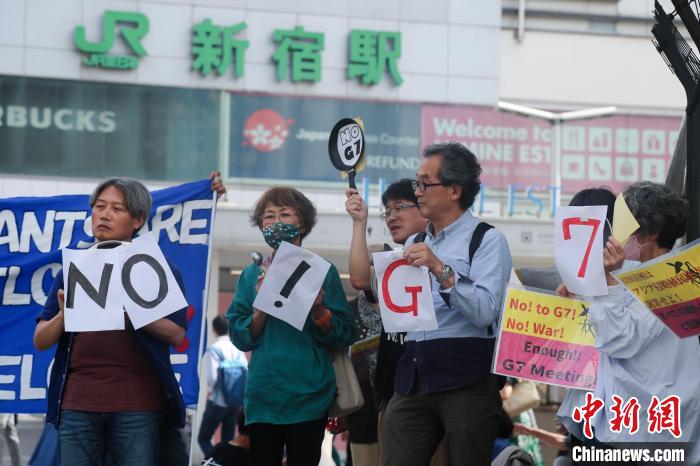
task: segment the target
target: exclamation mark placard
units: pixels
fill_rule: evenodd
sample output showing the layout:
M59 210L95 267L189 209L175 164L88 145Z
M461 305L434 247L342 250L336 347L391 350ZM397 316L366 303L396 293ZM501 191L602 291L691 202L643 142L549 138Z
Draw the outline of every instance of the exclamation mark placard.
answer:
M253 308L264 312L271 316L281 320L301 331L308 322L309 318L309 313L332 265L316 254L287 242L282 242L267 272L253 303Z
M287 280L281 290L280 294L283 298L288 299L290 294L294 287L307 270L309 270L311 266L305 261L302 261L297 267ZM283 306L283 302L277 299L274 303L274 307L280 308Z

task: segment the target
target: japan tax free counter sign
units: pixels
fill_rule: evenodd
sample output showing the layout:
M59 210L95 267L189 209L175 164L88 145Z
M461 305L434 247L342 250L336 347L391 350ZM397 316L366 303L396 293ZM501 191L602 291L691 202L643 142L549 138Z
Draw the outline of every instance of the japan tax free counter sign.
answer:
M55 278L62 271L62 250L78 250L83 254L94 242L91 231L90 212L87 195L63 195L65 196L0 199L0 339L3 343L0 347L0 412L45 413L48 380L55 350L35 352L32 341L36 322ZM185 405L196 404L198 391L197 363L200 353L200 336L213 204L209 179L152 192L153 205L146 228L159 242L142 244L137 255L145 252L152 258L160 251L180 270L184 283L188 324L184 344L170 350L171 364L182 389ZM125 249L121 252L123 261L119 257L119 248L111 249L116 256L113 261L105 261L93 271L77 264L91 285L77 278L73 300L86 299L85 290L95 287L93 295L99 302L104 297L105 305L113 303L110 299L121 293L123 282L134 288L132 295L138 301L128 306L134 311L151 307L154 312L161 299L175 298L178 286L165 281L170 292L163 293L164 287L147 291L138 283L139 275L153 278L161 268L166 273L161 257L147 265ZM124 328L124 311L120 310L119 317L110 322L116 328ZM121 280L125 263L131 280ZM107 263L113 263L111 273L105 273ZM135 319L134 326L144 325L145 320ZM108 285L99 285L112 279L116 280Z
M525 289L511 285L507 290L502 312L500 331L495 354L493 369L494 373L541 382L552 385L591 390L595 387L598 362L598 354L594 347L594 333L588 317L589 303L581 300L565 298L552 294Z
M319 162L328 152L328 141L334 123L344 117L359 117L363 120L366 149L364 170L358 174L358 185L364 176L375 182L379 177L391 180L414 176L419 164L420 136L420 106L415 104L382 103L353 100L261 96L233 94L231 101L230 126L231 130L228 177L247 180L256 179L289 180L311 182L342 182L341 176L331 164Z

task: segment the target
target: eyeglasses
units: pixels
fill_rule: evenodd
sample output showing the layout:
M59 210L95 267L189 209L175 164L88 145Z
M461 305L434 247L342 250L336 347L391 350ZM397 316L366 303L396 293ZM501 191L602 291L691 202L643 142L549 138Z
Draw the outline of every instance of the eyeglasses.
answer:
M414 204L412 205L405 205L399 204L391 209L384 211L380 213L379 217L382 221L386 221L387 218L394 216L398 216L403 210L408 208L419 207L419 206Z
M276 218L285 223L293 217L297 215L295 212L282 211L277 213L268 213L264 214L261 218L263 222L274 222Z
M434 186L442 186L449 185L449 183L427 183L421 182L417 180L411 180L413 190L419 189L421 192L425 192L427 188Z

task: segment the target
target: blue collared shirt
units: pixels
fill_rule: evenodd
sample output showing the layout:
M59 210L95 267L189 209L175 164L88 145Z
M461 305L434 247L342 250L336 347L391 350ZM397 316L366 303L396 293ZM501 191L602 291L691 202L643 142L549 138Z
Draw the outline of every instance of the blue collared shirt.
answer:
M448 289L442 289L435 276L431 275L432 294L438 326L437 330L407 333L407 349L397 367L396 391L405 394L410 393L415 382L415 373L419 373L420 393L426 393L455 389L485 378L490 372L498 318L512 266L512 260L505 236L494 228L486 232L471 264L469 260L469 246L473 232L480 222L467 210L463 215L436 235L433 234L433 225L429 224L425 242L439 259L455 271L455 285ZM405 243L407 247L414 243L414 235Z

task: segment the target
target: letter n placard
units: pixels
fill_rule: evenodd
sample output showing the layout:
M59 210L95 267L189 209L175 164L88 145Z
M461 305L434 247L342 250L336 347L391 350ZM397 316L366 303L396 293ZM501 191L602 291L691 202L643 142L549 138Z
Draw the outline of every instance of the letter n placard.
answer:
M121 330L125 328L124 313L121 296L122 288L120 281L121 267L118 251L114 249L97 249L81 250L63 249L63 267L65 302L65 330L69 332L76 332L110 330Z

